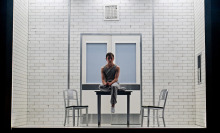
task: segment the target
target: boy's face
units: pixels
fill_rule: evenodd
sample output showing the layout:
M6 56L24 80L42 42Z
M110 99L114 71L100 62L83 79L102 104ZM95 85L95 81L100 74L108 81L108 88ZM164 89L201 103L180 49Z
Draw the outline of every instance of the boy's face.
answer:
M112 56L107 56L107 58L106 59L109 64L112 64L114 60L114 57Z

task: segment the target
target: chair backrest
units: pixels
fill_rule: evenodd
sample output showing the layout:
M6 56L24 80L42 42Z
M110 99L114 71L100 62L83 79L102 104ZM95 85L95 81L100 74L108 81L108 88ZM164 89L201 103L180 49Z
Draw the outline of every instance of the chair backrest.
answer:
M69 104L72 100L74 102L75 100L77 107L79 105L78 100L78 94L76 90L72 89L66 89L68 90L63 90L64 105L65 107L69 106Z
M159 97L158 106L163 107L165 108L167 97L168 93L168 89L164 89L162 90L161 91ZM162 106L161 105L162 103Z

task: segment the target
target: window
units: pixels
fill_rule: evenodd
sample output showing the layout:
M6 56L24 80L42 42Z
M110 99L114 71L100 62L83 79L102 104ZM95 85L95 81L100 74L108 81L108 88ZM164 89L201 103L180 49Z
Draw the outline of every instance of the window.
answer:
M116 43L116 47L115 49L116 51L115 56L116 60L116 64L120 66L120 74L119 79L120 83L136 83L136 44L134 43Z
M198 60L197 58L198 62L197 61L198 64L197 70L198 74L198 84L202 83L202 79L201 70L201 55L202 54L198 55Z
M81 72L82 80L82 84L100 84L101 82L101 67L105 65L106 64L106 60L105 58L107 51L111 51L110 45L109 45L111 41L108 36L99 36L91 35L89 36L82 36L82 61L82 68ZM97 88L97 86L96 86L93 88L92 89ZM89 89L91 89L92 88L90 86Z
M131 101L131 108L130 112L134 114L139 114L140 110L141 100L141 78L140 76L141 60L140 56L141 52L141 34L131 35L125 35L103 34L81 34L81 64L80 62L81 69L80 73L81 85L81 96L80 96L82 104L87 105L91 108L88 111L89 114L97 114L97 107L95 103L97 102L96 95L93 90L98 90L99 84L102 84L101 77L101 67L107 64L106 59L106 52L112 52L115 56L114 63L120 66L120 74L118 82L120 83L121 87L125 87L129 90L132 90L132 94L130 98L134 100ZM102 99L102 113L109 114L109 105L110 97L108 96ZM125 97L118 97L117 113L124 113L126 106L124 103Z
M140 89L140 36L138 35L133 35L135 36L129 35L84 35L82 38L82 85L86 86L87 85L91 86L86 88L89 89L95 89L91 85L95 85L102 83L101 80L101 67L102 67L107 64L105 57L107 52L112 52L115 56L115 58L114 63L120 66L120 70L119 83L133 85L137 85L136 89ZM134 88L136 87L132 87L130 88Z
M86 77L86 83L99 83L100 81L100 68L106 64L105 57L107 50L107 44L105 43L87 43L86 46Z

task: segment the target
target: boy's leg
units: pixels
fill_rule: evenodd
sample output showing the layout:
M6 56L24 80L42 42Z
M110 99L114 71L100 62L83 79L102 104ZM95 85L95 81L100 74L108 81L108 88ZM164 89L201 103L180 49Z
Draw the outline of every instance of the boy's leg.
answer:
M110 91L108 86L107 88L104 84L100 84L99 86L99 90L102 91L109 92Z
M110 101L112 105L113 108L114 106L117 102L117 92L120 87L118 83L117 82L111 85L111 101Z

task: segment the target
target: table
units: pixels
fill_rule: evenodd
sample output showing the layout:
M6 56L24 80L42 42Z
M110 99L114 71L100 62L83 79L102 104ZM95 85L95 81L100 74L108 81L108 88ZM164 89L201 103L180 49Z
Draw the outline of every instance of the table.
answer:
M98 116L98 126L102 125L101 124L101 95L111 95L111 92L96 91L95 90L97 97L97 102ZM132 91L118 91L118 94L116 95L127 95L127 126L129 126L130 111L130 96Z

